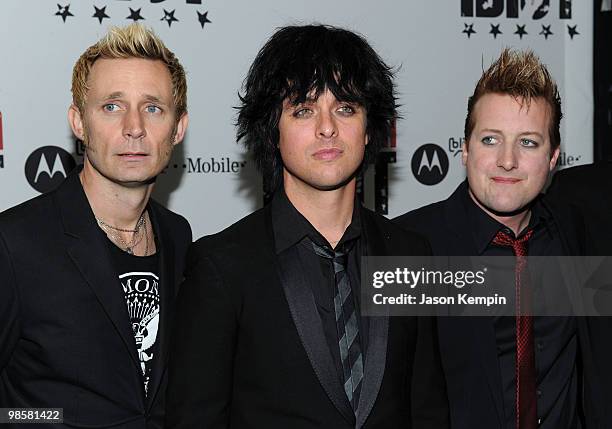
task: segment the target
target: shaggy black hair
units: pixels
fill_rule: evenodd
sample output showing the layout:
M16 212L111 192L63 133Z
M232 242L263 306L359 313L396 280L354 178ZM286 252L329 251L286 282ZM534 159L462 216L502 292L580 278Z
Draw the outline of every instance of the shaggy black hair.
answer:
M338 101L360 104L367 111L367 124L366 131L368 138L363 166L373 162L381 147L387 145L393 120L397 117L397 108L392 71L362 36L347 30L326 25L285 26L276 31L259 52L250 68L243 85L237 123L237 140L242 142L251 154L264 178L264 186L267 192L274 191L282 181L283 164L278 147L279 136L278 125L284 100L288 99L296 105L317 97L326 90L330 90Z

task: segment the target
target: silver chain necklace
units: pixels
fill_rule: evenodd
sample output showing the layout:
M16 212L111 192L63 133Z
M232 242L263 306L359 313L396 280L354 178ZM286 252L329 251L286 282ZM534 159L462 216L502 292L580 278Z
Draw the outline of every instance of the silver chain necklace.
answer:
M143 211L134 229L126 229L117 227L109 224L97 217L95 217L100 227L104 230L108 237L122 249L130 255L134 255L134 248L142 241L143 237L145 241L145 247L144 256L148 256L149 246L149 242L146 223L146 211ZM128 244L119 233L120 232L132 233L132 238ZM139 234L142 229L143 234ZM140 235L139 240L136 239Z

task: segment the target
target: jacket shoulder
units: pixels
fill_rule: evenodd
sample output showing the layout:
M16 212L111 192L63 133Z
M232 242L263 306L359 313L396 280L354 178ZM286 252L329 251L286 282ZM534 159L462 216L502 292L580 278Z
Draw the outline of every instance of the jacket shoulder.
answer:
M444 220L444 214L447 202L447 200L436 202L408 212L393 219L393 222L405 229L415 231L429 230L431 228L441 224Z
M246 216L225 229L217 233L201 237L193 243L191 251L201 256L208 256L226 252L239 252L252 247L252 243L263 243L269 238L266 233L267 229L265 218L265 209L260 209Z
M8 231L21 228L23 226L33 226L42 223L48 224L50 220L54 218L55 213L54 190L52 192L40 195L10 208L0 213L0 229Z
M429 242L426 237L417 232L405 228L393 221L383 216L368 209L365 209L364 212L371 222L375 223L379 231L383 234L384 238L390 245L389 247L393 249L400 254L429 254L431 250Z
M597 185L603 182L604 183L612 184L612 161L604 161L596 163L583 165L572 167L557 171L553 177L551 188L554 188L556 184L562 183L565 186L574 186L576 187L591 186Z

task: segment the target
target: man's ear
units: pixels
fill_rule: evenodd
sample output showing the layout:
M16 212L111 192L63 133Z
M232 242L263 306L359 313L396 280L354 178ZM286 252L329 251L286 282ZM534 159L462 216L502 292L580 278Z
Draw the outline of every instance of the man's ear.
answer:
M559 156L560 152L560 147L557 147L554 151L551 158L549 166L549 171L553 171L553 170L556 166L557 160Z
M467 140L464 140L463 144L462 142L462 164L465 166L467 164L468 154L468 147Z
M77 107L73 104L71 104L68 110L68 120L72 130L74 134L79 140L84 141L84 124L83 119L81 113Z
M179 144L184 138L185 134L188 124L189 120L188 115L187 113L184 113L178 121L176 127L175 133L173 139L172 144L175 145Z

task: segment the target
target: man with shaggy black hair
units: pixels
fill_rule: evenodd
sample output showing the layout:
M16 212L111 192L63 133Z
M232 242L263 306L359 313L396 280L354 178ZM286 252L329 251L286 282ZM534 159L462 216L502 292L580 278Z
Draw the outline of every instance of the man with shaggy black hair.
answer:
M219 233L196 241L189 252L186 279L180 291L171 367L167 422L170 428L375 428L448 427L446 397L432 318L366 317L360 313L360 267L362 255L429 255L429 243L358 204L355 193L356 176L387 140L396 109L391 70L362 37L344 29L316 25L286 27L277 31L259 52L245 81L238 119L238 136L253 155L273 196L271 203Z
M266 190L273 192L282 181L283 162L278 148L279 130L277 126L286 99L295 107L311 99L316 100L323 92L330 91L337 100L360 105L364 108L368 141L363 162L364 168L374 159L379 151L388 141L390 134L390 123L396 116L396 100L393 87L392 72L365 40L353 33L335 28L320 26L286 27L277 32L261 50L252 64L244 84L244 93L237 123L238 129L237 136L251 153L262 173Z

